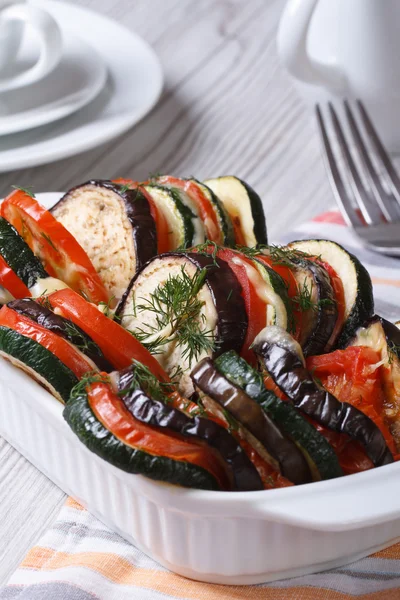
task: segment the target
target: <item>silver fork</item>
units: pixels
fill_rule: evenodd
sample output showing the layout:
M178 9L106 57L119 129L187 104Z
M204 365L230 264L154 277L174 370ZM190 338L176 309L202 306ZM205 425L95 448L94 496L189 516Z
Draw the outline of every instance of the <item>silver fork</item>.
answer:
M362 168L358 167L352 155L344 130L337 112L330 102L328 106L334 134L339 145L344 162L344 173L353 193L355 205L348 192L329 137L327 126L320 105L315 107L324 150L325 163L336 201L347 224L352 227L362 242L373 250L385 254L400 256L400 179L389 156L380 139L362 102L358 101L357 105L366 135L381 164L382 172L379 176L370 156L365 141L349 103L344 101L346 117L357 154ZM367 188L364 183L363 179L369 183Z

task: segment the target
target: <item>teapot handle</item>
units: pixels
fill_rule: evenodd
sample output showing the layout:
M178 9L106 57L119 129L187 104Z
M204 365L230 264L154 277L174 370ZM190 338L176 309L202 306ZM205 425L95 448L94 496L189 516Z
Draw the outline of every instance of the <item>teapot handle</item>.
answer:
M285 8L280 21L277 39L278 51L283 64L292 76L303 82L333 88L337 91L344 87L345 77L336 66L313 62L310 58L307 51L307 40L310 23L319 0L289 0Z

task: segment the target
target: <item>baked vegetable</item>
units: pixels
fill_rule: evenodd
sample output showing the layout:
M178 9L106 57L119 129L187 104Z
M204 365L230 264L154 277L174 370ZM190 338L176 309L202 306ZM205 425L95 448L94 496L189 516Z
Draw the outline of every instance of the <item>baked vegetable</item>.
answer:
M84 354L102 371L111 372L114 368L105 358L99 346L79 327L72 322L57 314L48 308L49 302L43 298L36 302L31 299L21 299L12 301L8 303L7 307L19 314L30 319L42 327L57 334L72 344Z
M64 289L51 294L48 299L53 309L82 329L101 350L107 361L113 365L115 369L122 369L130 365L134 359L146 365L161 381L168 381L168 376L156 360L142 344L117 323L98 310L93 304L89 303L76 293L69 289Z
M225 429L215 422L201 416L189 416L171 406L171 385L161 385L148 369L138 363L134 364L123 371L113 374L112 379L116 380L119 395L122 399L125 406L138 421L152 426L161 431L170 432L198 443L207 445L217 452L221 463L225 464L232 489L245 491L250 490L262 489L262 484L259 476L255 468L236 440Z
M188 371L205 356L214 356L230 348L240 351L246 334L247 318L239 284L227 263L220 259L197 253L168 253L155 258L133 279L116 312L123 326L139 339L156 357L168 374L176 373L176 367L180 370L180 391L188 397L193 391Z
M31 294L30 289L35 285L37 281L49 277L41 263L13 226L7 221L0 216L0 284L11 293L14 298L29 297Z
M259 196L248 184L236 177L232 176L226 176L207 180L203 183L213 191L222 203L230 217L232 221L234 230L235 243L240 246L254 247L258 244L267 244L267 237L266 222L262 202Z
M341 280L343 285L345 305L344 309L344 323L336 341L336 347L344 347L353 336L358 328L369 318L373 315L374 307L371 279L366 269L355 256L347 252L343 247L336 243L328 240L303 240L290 243L288 247L311 255L330 265Z
M69 190L52 209L52 214L76 239L88 255L111 297L121 298L133 275L151 258L157 254L157 234L155 221L149 201L141 191L106 180L91 180Z
M194 179L181 179L165 175L157 178L155 182L160 185L165 186L171 189L177 189L183 191L191 200L195 207L196 213L202 221L203 227L203 238L221 245L232 245L234 241L232 224L220 201L210 188ZM191 208L193 213L193 206Z
M264 295L267 307L267 314L266 325L276 325L282 327L292 333L294 332L295 326L292 303L290 301L286 284L279 274L270 267L261 259L255 258L254 263L257 269L261 275L264 282L263 290L259 289L259 294Z
M127 472L145 475L149 478L187 487L206 489L230 489L225 470L218 460L215 452L211 449L160 431L137 420L126 407L121 397L115 394L107 381L101 381L97 379L90 381L83 380L73 391L63 414L70 427L87 448L108 462Z
M1 215L13 225L34 253L41 261L46 272L52 277L60 280L84 296L90 301L97 303L108 301L108 295L87 254L70 233L43 207L32 197L23 190L18 189L9 195L1 204Z
M232 350L223 354L214 360L214 365L221 374L233 384L241 389L261 406L264 411L271 417L285 435L292 439L302 451L309 465L314 480L337 478L343 474L336 455L329 443L289 402L283 401L270 390L266 389L261 375Z
M303 354L299 345L286 331L276 327L267 327L256 338L253 345L253 349L259 357L265 370L271 377L275 383L297 408L322 425L339 433L345 433L362 444L367 454L376 467L393 462L393 457L379 428L364 414L359 410L346 402L341 402L330 393L319 386L305 367Z
M204 394L216 402L231 414L241 425L244 429L246 437L254 445L256 450L271 464L293 483L298 484L309 482L312 478L307 462L302 453L294 443L284 435L266 412L250 397L241 389L233 384L221 374L210 359L206 358L196 365L191 374L192 379L196 387Z
M69 398L71 390L78 382L77 376L51 351L37 341L26 336L9 327L4 326L0 323L0 355L18 368L24 371L46 389L61 402L67 402Z

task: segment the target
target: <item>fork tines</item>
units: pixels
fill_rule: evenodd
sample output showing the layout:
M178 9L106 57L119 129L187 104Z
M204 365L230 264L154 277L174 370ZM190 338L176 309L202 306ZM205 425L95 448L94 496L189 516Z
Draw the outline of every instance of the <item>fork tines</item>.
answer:
M349 102L344 100L344 110L354 148L358 158L357 165L348 141L349 134L345 133L336 109L329 103L330 120L333 130L333 136L338 144L343 158L344 168L340 169L328 132L327 122L319 105L315 107L323 144L325 150L327 170L336 200L347 223L358 231L365 231L368 225L376 226L382 223L393 222L400 222L400 180L386 150L381 142L368 114L362 102L358 101L357 106L364 131L363 135ZM380 175L372 160L365 140L367 140L380 163ZM350 186L356 205L348 192L348 186L346 180Z

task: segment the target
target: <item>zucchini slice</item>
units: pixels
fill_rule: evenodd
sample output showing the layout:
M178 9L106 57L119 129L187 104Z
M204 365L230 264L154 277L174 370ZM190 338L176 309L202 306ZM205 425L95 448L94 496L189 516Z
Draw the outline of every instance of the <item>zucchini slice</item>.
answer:
M191 439L207 445L215 450L217 454L216 459L220 460L228 474L231 489L243 491L263 489L261 480L255 468L239 444L230 433L217 423L201 416L190 416L168 404L170 400L165 394L158 382L145 385L148 381L149 375L143 367L137 363L120 372L116 372L111 376L117 383L118 393L126 407L137 420L161 430L171 431L185 438ZM151 397L155 395L159 398Z
M72 322L61 316L56 314L46 306L31 299L19 299L8 303L7 307L30 319L38 324L62 337L74 345L84 354L93 361L98 368L102 371L109 372L113 371L113 367L105 358L99 346L79 327Z
M68 191L54 207L51 212L76 239L86 252L111 296L120 299L134 274L151 258L157 254L157 236L156 227L148 200L138 189L132 189L107 180L91 180Z
M323 353L329 343L337 321L338 311L336 299L329 275L323 267L303 257L297 258L292 257L291 261L297 268L293 271L298 287L298 297L296 303L301 313L301 321L300 342L305 356Z
M294 441L303 452L312 472L314 480L337 478L343 474L338 459L333 449L328 442L290 403L281 400L272 391L265 388L262 376L234 351L230 351L223 354L214 360L214 364L218 371L233 384L240 388L249 396L259 404L263 410L269 414L284 434Z
M151 260L142 271L135 276L117 309L116 314L122 325L132 333L152 352L169 375L175 374L178 366L180 370L180 390L184 396L190 396L193 390L189 374L190 369L205 356L215 356L229 349L241 350L246 334L248 321L244 301L241 295L241 287L228 264L220 259L198 253L165 253Z
M336 347L344 347L353 336L358 328L369 318L373 315L374 307L372 285L370 277L366 269L355 256L346 251L343 247L333 241L315 239L317 240L305 240L292 242L288 247L318 257L332 267L342 282L345 296L344 324L336 343Z
M319 386L305 367L303 354L299 345L286 331L277 327L266 327L257 337L252 348L259 357L263 367L275 383L297 408L322 425L339 433L345 433L362 444L367 454L376 467L393 462L393 457L379 428L363 413L353 406L345 402L341 402L331 394Z
M196 387L209 398L216 402L227 411L241 424L250 444L252 444L262 457L294 484L300 484L310 482L312 478L308 464L303 454L292 440L286 437L262 407L237 386L233 384L218 371L212 360L205 358L192 370L191 377Z
M383 384L385 399L382 409L384 420L388 427L392 435L398 452L400 452L400 332L396 325L391 323L380 316L375 315L358 329L353 339L349 342L348 346L359 346L368 347L379 353L383 365L382 374Z
M235 240L233 226L231 219L223 204L214 192L204 183L192 178L191 180L197 185L200 190L209 201L210 205L212 206L218 222L221 235L220 241L216 243L223 246L228 247L233 247L235 244Z
M4 218L0 216L0 254L11 269L28 288L32 288L36 283L40 279L48 278L50 276L46 272L41 263L13 226Z
M178 248L187 248L193 245L193 241L195 238L195 231L193 222L194 216L192 212L182 201L180 196L176 190L165 187L155 184L148 184L143 187L150 195L158 209L163 213L169 226L168 237L169 235L169 249L174 250Z
M46 348L37 342L7 327L0 326L0 355L14 365L27 373L61 402L67 402L69 398L72 388L79 382L74 373Z
M268 244L265 216L261 199L255 191L246 183L237 177L231 176L224 176L213 179L205 180L204 184L213 191L222 203L230 217L233 224L236 245L243 246L253 247L259 244Z
M184 457L179 460L160 454L156 454L151 442L158 434L151 427L147 427L132 417L124 405L122 399L111 393L106 406L107 414L103 414L104 406L97 406L97 415L95 411L91 391L94 385L90 386L89 393L83 388L82 382L72 391L70 399L63 413L64 418L82 443L90 450L109 463L124 471L134 474L140 474L152 479L188 487L213 490L219 489L218 483L212 474L205 469L195 464L186 461ZM124 424L124 428L127 433L132 433L132 439L137 440L136 430L140 431L141 435L136 445L133 441L129 444L103 424L107 417L113 419L115 414L114 422L118 420ZM164 441L169 438L164 434Z
M295 326L293 312L293 308L289 298L287 289L285 283L279 274L262 262L254 258L254 263L262 277L265 283L264 293L269 300L267 310L267 325L277 325L293 333Z

